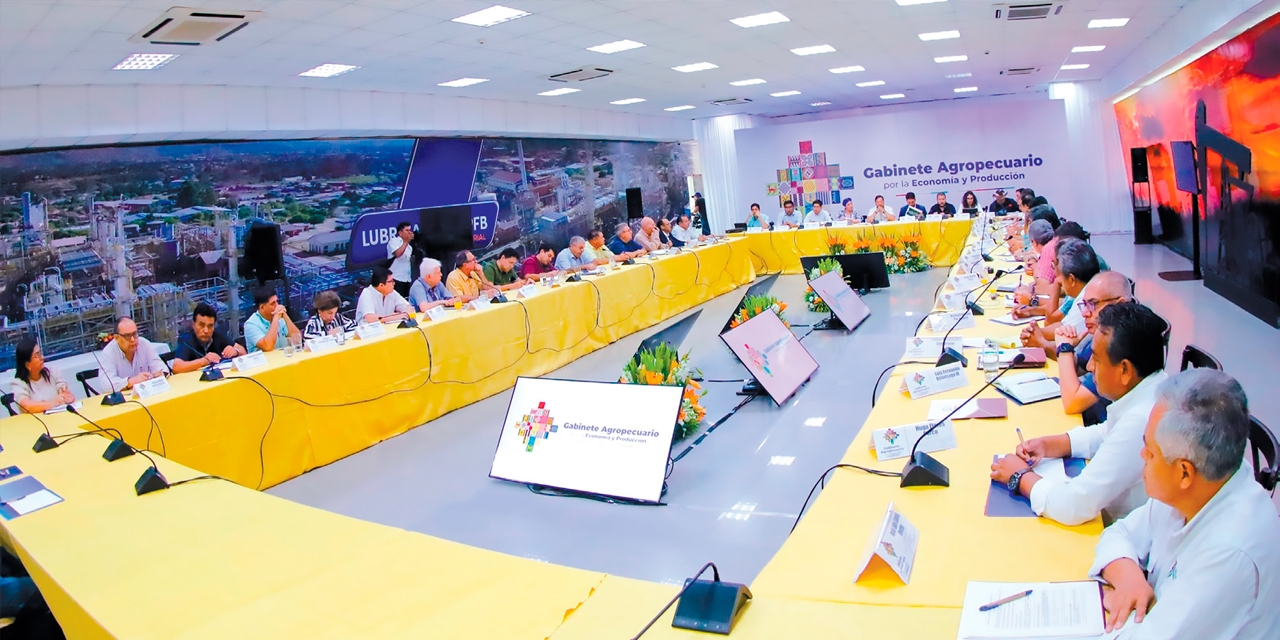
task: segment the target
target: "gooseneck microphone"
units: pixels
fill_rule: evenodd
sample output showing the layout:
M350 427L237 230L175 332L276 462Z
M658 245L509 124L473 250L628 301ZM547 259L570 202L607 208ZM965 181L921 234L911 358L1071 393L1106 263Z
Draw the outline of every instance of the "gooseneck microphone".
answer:
M944 335L940 351L940 356L936 366L942 366L955 362L961 362L963 366L967 367L967 360L960 351L947 348L946 341L953 330L963 321L964 317L972 311L972 304L976 304L997 280L1005 275L1022 272L1026 267L1020 266L1010 271L997 270L995 274L977 296L974 303L968 303L968 294L966 294L966 308Z
M992 385L1008 371L1025 361L1026 356L1022 353L1017 353L1008 367L1002 370L975 393L924 432L914 443L909 460L902 472L900 487L929 486L949 486L949 471L947 467L929 455L918 451L921 442L982 392Z
M105 406L115 406L125 402L123 395L120 391L116 389L110 375L105 369L97 354L97 350L91 350L91 353L99 366L99 371L103 377L107 379L112 391L104 396L101 404Z

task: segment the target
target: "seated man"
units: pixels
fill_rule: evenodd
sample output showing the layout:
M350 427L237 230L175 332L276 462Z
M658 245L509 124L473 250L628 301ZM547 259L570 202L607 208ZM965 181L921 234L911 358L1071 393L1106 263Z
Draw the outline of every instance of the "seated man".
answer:
M486 279L500 290L505 291L518 288L526 284L525 280L518 275L515 268L519 260L519 255L513 248L507 247L502 250L498 258L483 263L483 274Z
M607 264L611 261L616 261L625 259L614 254L606 244L604 235L601 230L596 229L588 233L587 246L584 250L584 254L594 261L604 260L600 264Z
M619 223L616 228L616 237L608 245L610 250L621 260L623 254L631 254L632 257L642 256L647 254L647 250L633 239L633 233L629 225L625 223Z
M792 229L799 228L803 222L803 218L796 208L794 200L787 200L783 205L784 208L783 213L779 220L782 229Z
M919 218L923 217L926 213L924 208L916 204L916 197L914 192L908 192L905 197L906 199L906 205L901 208L897 218L904 218L908 216Z
M389 269L377 265L372 272L369 286L362 290L357 302L356 317L367 323L395 322L405 319L413 309L409 302L396 291L393 276Z
M823 210L823 204L821 200L815 200L812 205L812 210L804 216L804 224L827 224L832 222L831 216Z
M1029 499L1034 513L1067 525L1079 525L1101 514L1115 521L1145 503L1147 497L1143 489L1140 456L1143 429L1155 401L1155 388L1168 377L1164 371L1164 320L1144 306L1131 302L1111 305L1100 312L1090 369L1094 375L1100 395L1113 401L1103 424L1076 428L1065 434L1030 439L1016 448L1016 455L1007 455L991 465L991 478ZM1089 462L1079 476L1064 481L1042 477L1030 469L1031 465L1046 458L1087 457Z
M195 306L191 328L179 335L172 367L175 374L199 370L210 365L219 363L222 359L233 358L247 354L247 349L236 344L221 331L216 328L216 310L204 301Z
M706 236L702 234L700 229L693 228L690 216L683 214L677 218L677 223L670 233L675 242L680 242L674 246L684 246L696 242L700 242L705 240Z
M648 252L650 252L666 248L670 246L662 242L655 222L652 218L644 217L640 223L640 232L635 235L635 241L644 249Z
M1115 638L1171 638L1205 640L1272 640L1280 636L1280 519L1272 499L1254 479L1250 465L1242 463L1250 430L1247 400L1239 384L1227 374L1209 369L1191 369L1170 377L1157 389L1157 402L1144 431L1143 480L1150 500L1102 532L1089 575L1105 581L1106 631L1123 630Z
M1063 239L1055 248L1056 282L1064 293L1074 299L1086 294L1088 283L1099 271L1096 255L1090 246L1080 241ZM1050 357L1056 357L1056 346L1053 338L1059 324L1071 325L1077 334L1084 333L1085 325L1080 309L1073 306L1061 314L1056 309L1046 317L1044 327L1033 322L1025 326L1020 337L1024 346L1043 348ZM1027 317L1033 311L1026 307L1018 307L1013 312L1014 317Z
M560 252L556 259L555 266L557 270L567 272L576 272L585 269L589 269L601 264L607 264L609 260L602 258L595 258L594 254L588 255L586 251L586 241L580 236L573 236L569 241L569 246Z
M100 393L123 390L145 381L167 375L169 371L152 343L139 335L138 329L132 318L122 317L116 324L113 340L104 348L100 356L102 370L101 375L106 377L110 389L94 389Z
M456 300L451 295L443 283L443 276L440 262L432 258L424 258L420 265L420 276L411 287L409 300L410 304L424 314L432 307L452 305Z
M677 242L672 235L673 225L669 219L663 217L658 223L659 236L662 243L666 246L674 248L675 247L683 246L684 242Z
M1026 270L1033 275L1034 281L1029 290L1019 292L1019 299L1024 296L1034 295L1049 295L1050 304L1029 309L1030 315L1045 315L1047 309L1051 308L1059 293L1056 281L1055 252L1057 242L1051 224L1044 220L1034 220L1028 228L1028 237L1031 247L1020 255L1025 264Z
M1092 374L1087 372L1092 353L1093 336L1096 332L1098 312L1109 304L1133 301L1134 297L1129 280L1122 274L1112 271L1102 271L1092 279L1088 295L1075 302L1079 306L1086 328L1084 332L1078 332L1070 325L1060 325L1055 332L1055 341L1062 403L1067 414L1080 414L1100 401ZM1105 419L1105 407L1101 416Z
M746 223L748 229L753 228L761 228L765 230L771 229L771 224L768 216L761 211L759 204L753 203L750 208L751 212Z
M1004 215L1018 212L1018 205L1012 200L1007 198L1004 190L1000 189L995 192L992 204L988 206L988 211L995 213L998 215Z
M538 280L555 271L552 265L556 255L554 248L550 245L546 244L542 244L536 253L525 259L521 267L521 276L527 280Z
M498 294L498 290L483 277L482 270L473 254L469 251L461 251L455 257L455 268L446 279L446 287L454 297L465 302L469 302L479 297L482 291L486 292L491 296Z
M954 205L946 201L946 192L939 192L936 197L938 201L929 209L928 214L933 215L941 215L945 218L950 218L954 216L956 212Z
M263 286L255 291L254 300L257 310L244 323L244 336L249 352L260 351L269 352L280 346L291 336L301 337L301 333L291 320L284 305L279 304L278 297L272 288ZM389 275L389 270L383 269Z
M872 224L882 222L896 221L897 215L885 207L884 197L880 195L875 196L874 205L868 213L865 221Z
M356 330L356 323L350 319L340 315L338 311L341 305L341 300L337 293L331 290L318 292L313 300L314 313L308 320L303 329L303 335L305 339L312 339L349 333Z

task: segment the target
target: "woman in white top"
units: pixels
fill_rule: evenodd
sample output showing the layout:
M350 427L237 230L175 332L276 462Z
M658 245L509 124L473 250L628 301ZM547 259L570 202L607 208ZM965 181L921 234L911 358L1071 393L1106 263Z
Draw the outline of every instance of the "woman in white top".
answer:
M884 207L884 196L877 196L875 199L875 205L868 213L865 220L869 223L895 221L897 216L895 212Z
M23 338L16 347L16 365L15 376L11 383L11 390L18 405L27 413L38 413L62 405L69 404L75 401L75 396L59 375L44 366L44 359L39 345L31 338Z

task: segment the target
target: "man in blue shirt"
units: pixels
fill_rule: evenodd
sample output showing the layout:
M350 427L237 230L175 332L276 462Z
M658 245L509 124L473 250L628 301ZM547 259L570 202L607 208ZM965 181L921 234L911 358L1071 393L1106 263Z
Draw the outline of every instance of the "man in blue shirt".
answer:
M609 244L610 251L617 255L630 252L637 256L641 256L647 253L633 238L633 232L629 225L624 222L616 226L616 237Z
M273 350L290 336L300 337L301 333L289 317L284 305L279 304L278 297L271 287L263 287L254 292L254 301L258 310L248 318L244 324L244 336L249 352L260 351L268 352Z
M795 203L791 200L787 200L784 204L784 211L778 222L786 228L799 228L802 223L802 219L800 215L797 211Z
M916 204L916 197L913 191L905 194L907 204L900 209L899 220L909 215L917 218L925 215L925 209Z
M440 262L432 258L424 258L420 265L420 277L411 285L409 300L412 305L422 313L433 307L451 304L454 300L443 283L442 266Z
M593 267L598 264L606 264L608 259L594 259L594 254L585 253L586 241L580 236L575 236L570 239L568 247L560 252L555 262L556 270L571 272Z

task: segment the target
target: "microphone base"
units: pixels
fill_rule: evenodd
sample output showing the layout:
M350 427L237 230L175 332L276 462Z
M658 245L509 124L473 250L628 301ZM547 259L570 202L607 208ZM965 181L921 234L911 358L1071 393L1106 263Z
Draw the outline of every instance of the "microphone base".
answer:
M140 496L144 494L169 488L169 483L157 469L153 467L149 467L142 475L135 484L136 495Z
M903 469L900 487L933 486L949 487L949 469L944 465L924 452L917 452Z
M849 329L838 317L832 315L829 317L819 322L813 326L813 330L835 330L844 331Z
M975 302L969 302L967 305L972 314L976 316L980 316L985 315L985 311Z
M125 399L122 393L117 391L117 392L110 393L104 396L101 404L104 406L116 406L124 403Z
M414 329L418 327L418 324L415 319L410 318L406 318L397 325L399 329Z
M986 253L981 253L982 257L985 262L993 262L994 258L988 254Z
M118 439L112 439L102 456L107 461L112 462L135 454L134 449L123 441Z
M199 379L205 382L220 380L224 378L224 374L220 369L214 368L207 368L203 370Z
M961 362L962 366L967 368L968 364L967 358L960 352L952 348L947 348L942 354L935 365L936 368L957 362Z
M38 438L33 447L34 452L38 453L56 448L61 445L48 434L41 434Z
M739 614L752 596L748 588L743 584L697 580L689 584L685 592L680 598L672 622L672 627L725 635L729 634Z

